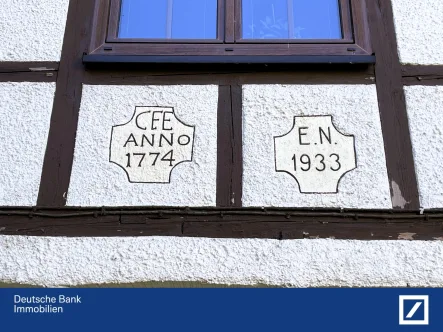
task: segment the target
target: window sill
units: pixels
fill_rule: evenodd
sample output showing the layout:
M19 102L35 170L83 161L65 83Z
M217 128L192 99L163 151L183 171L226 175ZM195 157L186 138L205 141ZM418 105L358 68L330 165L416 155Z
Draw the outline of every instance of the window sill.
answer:
M376 60L375 55L345 55L323 56L293 55L288 56L284 55L280 56L242 56L238 55L226 56L216 56L210 55L206 56L162 55L92 55L83 55L83 62L85 65L98 64L152 64L160 63L167 64L174 64L178 63L183 64L374 64Z

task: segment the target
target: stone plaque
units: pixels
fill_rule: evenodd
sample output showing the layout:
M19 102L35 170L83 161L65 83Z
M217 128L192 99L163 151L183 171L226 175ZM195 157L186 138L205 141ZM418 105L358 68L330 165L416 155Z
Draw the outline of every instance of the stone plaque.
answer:
M294 122L293 127L286 135L274 137L275 153L275 166L277 172L285 172L289 174L297 181L301 193L338 193L338 183L343 175L357 167L355 147L355 140L353 135L345 135L339 132L335 127L332 121L332 115L327 116L306 116L294 117Z
M194 138L194 127L185 124L177 118L172 107L144 107L137 106L134 115L128 123L114 126L112 130L110 148L110 162L117 164L126 172L129 182L136 183L169 183L172 170L177 165L183 162L192 161Z

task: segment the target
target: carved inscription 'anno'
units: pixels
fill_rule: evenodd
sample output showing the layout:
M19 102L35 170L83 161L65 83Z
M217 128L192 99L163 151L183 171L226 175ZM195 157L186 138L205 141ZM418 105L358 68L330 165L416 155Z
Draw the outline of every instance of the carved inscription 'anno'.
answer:
M186 161L191 161L192 157L194 136L194 128L183 123L176 117L173 108L169 107L136 107L135 113L131 121L124 125L114 126L112 134L111 143L110 161L115 163L124 168L128 176L130 182L155 183L166 183L170 182L170 174L173 168L180 163Z

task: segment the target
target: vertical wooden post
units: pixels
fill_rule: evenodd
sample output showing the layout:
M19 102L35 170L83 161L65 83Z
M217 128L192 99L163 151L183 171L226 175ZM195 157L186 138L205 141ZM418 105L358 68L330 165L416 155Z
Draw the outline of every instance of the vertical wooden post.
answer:
M417 181L414 163L412 147L404 92L402 82L401 65L399 61L391 1L367 0L372 45L377 59L375 68L377 89L381 122L385 148L386 162L393 209L418 210L420 206Z
M83 77L85 72L82 62L82 55L87 52L90 39L92 17L95 2L88 0L71 0L69 6L66 26L63 46L57 79L55 96L48 137L48 141L45 154L38 198L37 206L60 207L65 205L71 174L81 98Z
M219 91L217 141L217 203L217 207L242 207L242 182L243 158L242 151L242 87L238 85L229 86L229 85L219 86Z

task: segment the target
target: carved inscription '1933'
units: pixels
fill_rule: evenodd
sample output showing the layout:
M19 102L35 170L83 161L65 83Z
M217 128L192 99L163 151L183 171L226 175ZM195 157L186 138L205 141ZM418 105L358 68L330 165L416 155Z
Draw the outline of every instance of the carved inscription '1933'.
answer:
M181 162L192 161L194 138L194 127L182 123L175 115L173 107L137 107L133 117L127 124L114 126L112 130L110 152L110 161L117 164L125 170L128 176L129 182L144 183L169 183L172 169Z
M285 135L274 137L276 171L289 173L298 182L301 193L338 193L338 183L344 174L356 168L356 157L354 143L354 136L343 135L336 129L332 122L332 116L307 116L303 117L294 117L294 125L290 132Z

